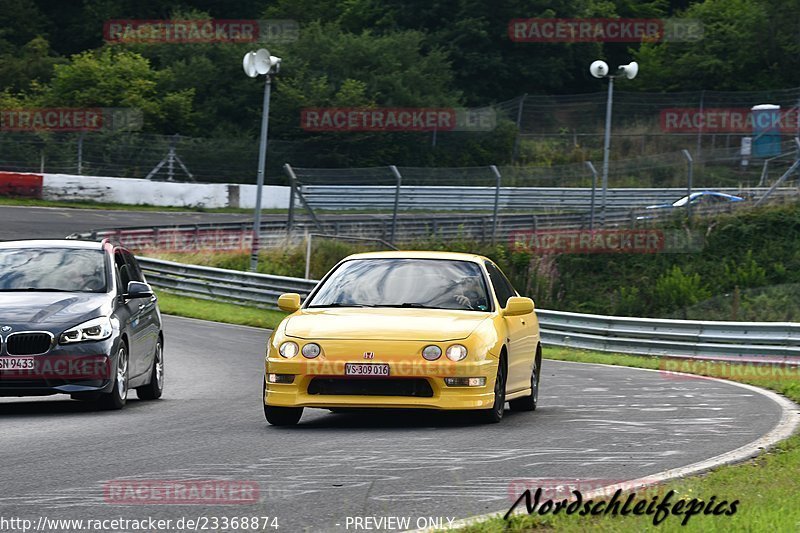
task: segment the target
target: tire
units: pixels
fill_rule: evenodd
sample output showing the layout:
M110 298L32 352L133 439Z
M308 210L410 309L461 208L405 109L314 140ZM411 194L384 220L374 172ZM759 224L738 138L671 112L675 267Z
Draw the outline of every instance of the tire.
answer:
M97 399L97 404L100 409L109 410L118 410L123 408L126 404L128 393L129 359L127 347L124 343L121 343L118 353L114 384L111 392L103 394Z
M497 423L501 421L503 417L505 405L506 387L506 371L504 359L501 359L498 365L498 369L495 381L494 394L494 403L492 408L479 411L477 416L479 420L484 423Z
M289 426L296 425L302 416L304 408L302 407L286 407L272 406L264 404L264 413L267 421L270 425L279 426ZM264 383L262 397L262 402L266 391L265 389L266 385Z
M155 400L162 396L164 384L164 365L163 346L160 337L156 345L151 373L150 384L136 388L136 392L139 399L146 400Z
M541 370L541 360L537 353L537 355L534 360L531 377L531 394L528 396L508 401L512 411L519 412L530 412L536 410L538 401L539 385Z
M73 400L85 402L96 402L100 396L101 393L93 392L81 392L75 393L70 394L70 398Z

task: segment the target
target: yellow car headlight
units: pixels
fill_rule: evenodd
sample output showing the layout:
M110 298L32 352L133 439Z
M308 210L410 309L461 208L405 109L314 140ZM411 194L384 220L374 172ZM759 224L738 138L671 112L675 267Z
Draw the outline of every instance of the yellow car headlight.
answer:
M460 361L466 358L467 354L467 348L464 346L459 344L455 344L447 347L446 354L447 358L453 361Z
M438 359L442 354L441 348L435 345L429 345L424 348L422 352L423 358L429 361L433 361Z
M302 355L307 358L312 359L317 357L321 353L321 349L319 345L315 343L309 343L304 345L301 351Z
M279 354L283 357L288 359L296 356L299 350L298 345L294 342L288 341L281 344L279 348Z

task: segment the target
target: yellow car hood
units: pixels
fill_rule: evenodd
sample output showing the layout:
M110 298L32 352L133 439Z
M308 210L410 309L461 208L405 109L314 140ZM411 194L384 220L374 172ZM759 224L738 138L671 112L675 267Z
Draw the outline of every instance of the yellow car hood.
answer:
M472 311L377 308L328 308L324 309L304 309L287 319L285 330L287 336L309 339L372 340L412 340L438 342L465 339L488 317L489 313Z

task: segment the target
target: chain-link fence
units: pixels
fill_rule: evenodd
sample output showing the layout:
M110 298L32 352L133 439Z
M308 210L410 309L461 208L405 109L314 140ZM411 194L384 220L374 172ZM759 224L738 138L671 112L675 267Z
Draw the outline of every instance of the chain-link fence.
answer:
M451 169L438 173L428 167L453 167L497 164L520 166L525 168L502 170L507 179L519 176L520 184L576 186L592 178L586 171L585 161L601 161L606 92L573 95L525 95L493 106L498 118L495 132L332 132L293 139L278 139L280 132L274 131L268 145L267 183L287 183L281 168L285 162L298 167L346 168L356 166L377 166L392 163L409 167L426 167L416 173L428 180L458 180L458 172ZM800 133L800 88L753 92L698 91L675 93L642 93L615 90L613 102L610 181L626 186L658 186L669 181L668 175L683 165L679 152L687 148L703 167L698 172L699 183L708 177L708 186L727 186L760 181L764 158L746 157L748 165L741 165L741 139L755 135L748 123L723 123L732 117L739 119L755 105L768 103L781 106L782 125L779 132L785 144ZM246 183L255 181L259 141L240 138L196 138L127 132L20 132L0 131L0 169L144 178L161 162L169 160L170 148L196 181ZM189 176L175 160L170 173L166 163L154 179L189 180ZM708 164L719 168L703 177ZM408 179L414 179L414 171L408 171Z

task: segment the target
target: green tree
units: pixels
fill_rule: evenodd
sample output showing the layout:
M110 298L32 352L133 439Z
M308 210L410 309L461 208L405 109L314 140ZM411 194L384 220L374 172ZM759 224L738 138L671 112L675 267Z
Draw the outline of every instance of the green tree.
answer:
M56 65L53 78L43 95L42 103L46 106L103 107L118 107L140 109L144 115L145 127L151 131L174 134L187 126L194 91L189 89L178 92L169 92L158 90L164 74L152 69L148 60L138 54L120 49L106 47L97 52L83 52L72 57L69 64Z
M771 0L706 0L691 5L681 16L687 19L700 19L704 29L703 38L694 42L667 42L643 44L635 54L636 58L643 66L635 83L640 89L661 91L703 89L728 90L756 90L800 85L800 42L797 38L797 22L800 18L800 3Z

